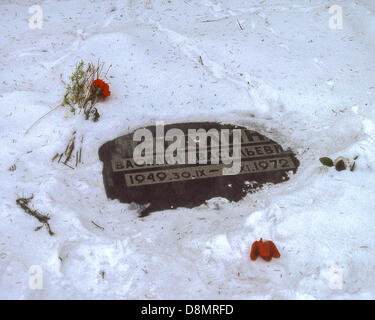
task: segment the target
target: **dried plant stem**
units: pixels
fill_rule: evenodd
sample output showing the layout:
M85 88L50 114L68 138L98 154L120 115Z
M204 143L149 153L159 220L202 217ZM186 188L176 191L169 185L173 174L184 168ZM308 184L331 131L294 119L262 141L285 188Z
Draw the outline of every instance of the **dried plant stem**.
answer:
M64 164L68 164L67 163L70 159L75 146L75 136L73 136L73 137L68 144L67 149L67 151L63 154L66 154L66 158L64 162ZM74 132L73 135L75 134Z
M79 165L77 164L82 163L82 146L84 137L82 135L80 138L76 139L77 138L76 133L76 131L73 131L72 135L67 144L63 153L57 153L52 157L51 161L54 162L58 158L57 162L60 163L60 162L65 165L72 169L74 169ZM64 160L62 161L63 156Z
M45 117L49 114L57 109L62 105L60 104L58 105L49 111L45 114L35 121L33 123L25 132L25 135L29 133L28 132L32 129L32 127Z
M16 203L28 214L34 217L40 222L42 223L42 226L37 227L35 230L36 231L40 230L44 224L46 226L50 235L53 236L54 234L51 229L49 224L48 221L50 218L48 215L44 215L40 213L36 210L32 210L28 205L31 199L33 199L33 194L31 197L27 198L20 198L16 200Z
M92 220L90 221L98 228L102 230L105 230L104 227L101 226L97 224Z

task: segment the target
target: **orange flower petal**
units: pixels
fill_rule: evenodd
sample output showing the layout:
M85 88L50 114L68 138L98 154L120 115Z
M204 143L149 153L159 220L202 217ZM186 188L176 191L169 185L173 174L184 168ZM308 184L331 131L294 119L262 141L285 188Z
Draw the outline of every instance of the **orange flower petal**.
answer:
M280 256L280 254L275 244L271 241L270 240L271 252L272 257L277 258L281 257Z
M99 96L104 98L110 95L112 93L109 90L109 85L107 83L100 79L95 79L93 82L94 87L97 89L99 88L101 90L99 94Z
M256 260L258 256L259 255L257 246L258 242L259 241L255 241L252 245L250 255L250 259L252 260Z
M251 260L256 260L257 256L260 255L264 260L269 261L273 258L279 258L280 254L275 244L271 241L265 241L264 243L262 238L261 237L259 241L255 241L252 245L250 256Z

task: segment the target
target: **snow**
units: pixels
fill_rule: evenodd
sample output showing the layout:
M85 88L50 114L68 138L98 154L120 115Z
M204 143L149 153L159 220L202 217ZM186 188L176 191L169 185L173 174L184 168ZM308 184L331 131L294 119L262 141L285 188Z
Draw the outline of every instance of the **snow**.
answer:
M374 168L375 77L373 53L375 48L375 3L370 0L319 1L315 0L223 1L68 1L42 1L43 29L31 29L28 23L32 1L2 1L0 65L1 72L0 159L0 299L371 299L375 298ZM301 163L297 173L284 183L269 186L237 203L217 198L193 209L182 208L154 213L145 218L138 218L136 206L106 199L97 151L103 143L140 127L154 124L158 119L170 123L185 121L219 121L242 125L255 130L294 150ZM73 117L62 108L51 113L25 134L26 129L37 119L61 102L65 89L61 80L67 81L77 62L82 59L87 62L100 60L111 66L108 79L112 96L98 105L101 117L98 123L84 120L82 113ZM51 161L52 156L63 150L73 130L83 137L83 163L74 170ZM260 238L273 240L281 253L281 259L249 261L250 244ZM50 225L56 235L51 237L45 228L33 232L40 223L17 206L16 198L34 194L31 207L51 216ZM355 171L339 171L323 167L318 160L321 156L353 158L358 155ZM329 29L330 5L343 7L343 29ZM30 288L31 266L41 266L43 285L41 290Z

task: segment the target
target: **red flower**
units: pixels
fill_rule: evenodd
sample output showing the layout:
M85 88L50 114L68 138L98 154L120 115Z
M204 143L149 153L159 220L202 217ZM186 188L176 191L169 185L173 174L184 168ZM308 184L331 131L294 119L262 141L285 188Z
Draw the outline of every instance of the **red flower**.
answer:
M97 79L93 81L93 84L96 89L96 94L103 98L104 98L108 97L111 93L109 90L109 86L107 83L100 79Z
M250 256L251 260L256 260L259 254L264 260L269 261L273 258L279 258L280 254L277 248L273 242L271 241L265 241L264 243L261 237L259 241L255 241L252 245Z

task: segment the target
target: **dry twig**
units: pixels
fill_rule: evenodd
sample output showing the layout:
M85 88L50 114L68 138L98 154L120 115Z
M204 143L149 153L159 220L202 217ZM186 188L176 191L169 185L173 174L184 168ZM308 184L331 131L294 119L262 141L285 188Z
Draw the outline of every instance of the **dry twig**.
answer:
M36 210L32 210L28 205L31 199L33 199L33 194L31 197L27 198L20 198L16 200L16 203L28 214L34 217L40 222L43 224L35 229L35 231L36 231L40 230L43 226L44 225L46 226L50 235L53 236L54 234L51 229L49 224L48 221L50 218L48 215L44 215L40 213Z

